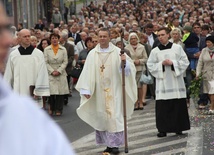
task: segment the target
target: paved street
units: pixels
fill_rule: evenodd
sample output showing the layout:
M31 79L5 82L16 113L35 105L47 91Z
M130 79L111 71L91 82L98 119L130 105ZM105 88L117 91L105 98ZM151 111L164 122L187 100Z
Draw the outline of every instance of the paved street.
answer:
M64 106L63 115L60 117L55 116L53 117L55 121L59 124L64 131L67 136L71 142L75 141L90 133L94 131L92 128L81 120L79 118L76 113L76 109L78 108L80 99L79 94L78 95L77 91L74 91L72 97L69 97L69 102L67 106Z
M167 137L163 138L156 138L157 130L155 125L154 100L149 100L147 105L144 110L140 111L135 111L131 120L128 121L128 125L129 153L127 154L134 155L214 155L214 137L213 133L214 129L213 121L214 117L211 115L207 115L203 114L203 111L199 111L194 107L196 107L192 102L189 112L191 120L191 130L183 133L185 134L178 136L173 133L167 134ZM79 104L79 97L78 93L74 90L73 97L70 98L68 106L64 106L64 112L62 117L53 117L55 120L62 128L72 143L71 145L75 150L78 155L92 155L101 154L105 147L103 146L96 146L95 141L95 137L93 129L89 126L80 120L76 114L76 109ZM119 154L124 154L124 147L120 148L121 153Z

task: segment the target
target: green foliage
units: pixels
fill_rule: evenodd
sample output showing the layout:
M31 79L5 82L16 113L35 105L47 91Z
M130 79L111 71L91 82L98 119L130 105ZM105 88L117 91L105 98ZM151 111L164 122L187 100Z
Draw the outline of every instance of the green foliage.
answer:
M203 78L203 74L201 73L198 77L192 80L190 86L188 88L190 91L190 96L193 98L198 98L199 95L201 90L201 86ZM196 73L192 73L193 75Z

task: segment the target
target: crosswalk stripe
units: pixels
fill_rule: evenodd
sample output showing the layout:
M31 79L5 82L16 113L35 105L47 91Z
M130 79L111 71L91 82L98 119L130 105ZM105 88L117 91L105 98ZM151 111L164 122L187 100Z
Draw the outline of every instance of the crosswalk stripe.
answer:
M140 153L154 149L156 149L168 146L177 144L182 143L187 141L187 139L185 138L183 139L175 140L167 142L166 142L159 144L151 145L148 147L136 148L132 150L130 150L129 154L136 153Z
M166 138L159 138L156 136L157 132L155 118L155 113L154 109L150 110L146 110L134 112L132 118L128 122L128 135L129 155L137 155L137 154L141 155L145 152L150 152L158 150L162 148L171 147L173 148L169 150L163 149L163 152L157 152L152 155L166 155L179 154L192 155L190 152L194 149L199 146L199 139L196 135L200 135L201 130L197 128L191 128L191 130L185 133L187 134L180 136L175 136L175 133L169 133ZM73 148L75 149L78 155L93 155L100 154L105 148L105 146L96 146L95 141L95 132L93 132L76 141L72 143ZM195 140L198 139L197 145L191 145ZM195 115L192 110L188 109L191 111L191 115ZM125 147L121 147L120 150L123 151ZM121 152L120 155L124 154L126 153ZM173 146L176 146L174 150ZM190 154L185 154L189 152ZM190 105L193 106L195 105Z
M177 148L179 149L175 149L163 152L152 154L153 155L173 155L178 154L179 155L183 155L186 150L186 148ZM189 149L188 148L188 150L189 150ZM185 155L186 155L186 154L185 153Z
M85 139L86 140L83 144L83 142L79 143L72 143L73 147L77 149L90 146L94 144L95 142L95 134L94 132L87 136L88 138ZM143 132L145 131L136 132L138 133L128 134L128 138L129 140L133 139L136 139L136 137L146 135L151 134L155 132L156 133L157 130L155 129L151 130L150 130ZM152 138L152 140L157 140L157 138L155 134L153 135L155 135L155 139L154 137L146 138L145 137L143 143L144 141L147 142L151 141L150 139ZM133 144L137 144L135 143L138 141L134 140L135 141L131 143ZM85 140L83 139L80 141L84 141Z
M148 118L155 117L154 111L146 112L137 112L139 111L135 112L134 113L130 120L137 118L140 116L144 118Z
M132 147L138 144L138 145L140 144L152 142L155 143L155 142L153 141L158 140L160 139L156 137L156 134L157 130L155 129L151 130L150 130L143 132L145 131L142 131L136 134L129 135L129 140L132 139L134 139L128 143L130 144L129 145L133 146ZM94 147L95 142L94 138L95 138L94 134L90 134L90 139L94 139L91 141L87 140L87 142L83 143L82 144L75 147L75 145L73 145L76 150L86 147L90 148L89 150L93 151L94 152L98 152L103 150L103 148L94 148L95 146ZM152 149L150 148L154 149L158 147L157 146L159 147L168 146L168 143L173 144L171 140L169 141L171 142L166 142L161 144L155 145L153 147L153 145L148 148ZM143 136L141 135L147 135L149 134L153 134L153 136L150 136L150 137L137 140L133 140L136 139L139 135ZM185 142L188 140L185 138L182 139L174 140L174 142L176 141L175 145L176 144L181 143L183 142ZM142 150L142 148L141 147L141 151L144 151L146 150ZM80 153L83 151L79 152Z
M82 138L77 140L77 141L72 142L72 144L73 148L84 147L85 144L89 144L87 143L91 141L96 141L94 140L95 138L95 133L94 132L87 135Z
M142 125L137 125L137 127L136 129L136 125L132 126L129 127L128 125L128 130L138 129L143 128L141 129L147 128L151 126L154 126L155 124L155 122L150 122L152 123L140 124Z
M150 137L152 138L148 138L143 140L139 140L132 142L134 141L127 143L132 147L129 150L129 154L136 153L141 153L147 151L149 151L155 149L164 147L177 144L182 143L187 141L187 138L180 139L166 142L159 144L150 145L149 147L139 147L139 145L135 147L133 147L137 144L142 144L144 142L152 141L157 140L157 137ZM90 145L90 149L89 147L87 150L88 155L91 153L92 153L91 155L94 153L98 153L102 151L103 151L104 147L100 146L102 147L95 147L95 145ZM81 153L86 153L83 149L81 152L77 152L78 154ZM123 148L123 146L121 149L122 152ZM146 141L147 140L149 141ZM82 152L83 151L85 152Z
M144 122L151 121L155 121L155 118L146 118L138 117L135 119L133 119L129 121L128 120L128 124L132 124L138 122Z
M129 138L132 138L130 137L136 136L148 134L152 132L157 132L157 130L156 129L147 131L144 132L145 129L148 129L148 127L153 126L156 124L154 123L148 123L146 124L138 125L136 129L136 126L134 126L128 127ZM73 147L77 148L81 147L85 147L92 144L88 143L88 142L92 141L92 143L95 143L95 134L94 132L90 134L77 141L72 143ZM138 120L136 121L141 123L142 121L143 120L149 120L149 119L142 119L142 120ZM82 143L82 141L87 141L87 143ZM137 130L142 129L138 132L139 131L135 131L135 129ZM150 121L151 120L153 119L150 119ZM133 122L132 123L133 125Z

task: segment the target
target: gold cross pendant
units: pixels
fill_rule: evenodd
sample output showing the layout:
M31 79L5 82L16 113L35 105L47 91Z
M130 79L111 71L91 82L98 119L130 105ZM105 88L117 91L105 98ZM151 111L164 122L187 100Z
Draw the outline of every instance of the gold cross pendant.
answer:
M105 68L103 64L100 68L101 70L102 73Z

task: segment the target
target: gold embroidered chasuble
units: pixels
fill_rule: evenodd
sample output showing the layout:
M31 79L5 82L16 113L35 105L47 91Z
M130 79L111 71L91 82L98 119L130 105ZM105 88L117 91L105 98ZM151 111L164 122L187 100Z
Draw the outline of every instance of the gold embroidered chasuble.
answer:
M87 99L81 94L81 99L80 106L77 110L77 114L78 114L80 118L90 125L95 129L100 131L119 132L124 130L123 123L123 105L122 96L122 76L120 70L121 62L119 54L120 54L120 49L110 43L107 52L101 52L100 46L98 45L90 52L86 60L83 70L76 86L76 88L79 92L81 88L82 89L89 90L91 95L91 99ZM134 104L137 99L137 90L135 78L136 69L131 59L127 56L129 63L130 71L130 75L125 77L126 83L126 94L127 118L129 118L133 112Z

